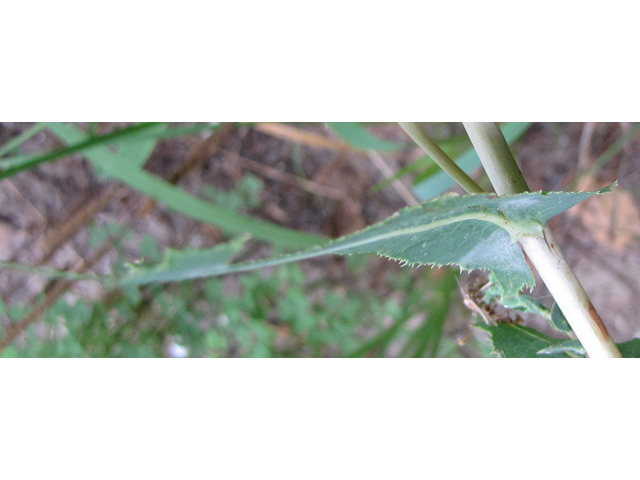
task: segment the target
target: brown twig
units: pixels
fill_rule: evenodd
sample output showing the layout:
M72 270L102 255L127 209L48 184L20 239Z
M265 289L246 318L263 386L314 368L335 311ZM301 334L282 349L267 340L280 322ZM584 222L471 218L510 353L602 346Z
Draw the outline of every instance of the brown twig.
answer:
M326 137L302 130L291 126L278 123L259 123L254 126L254 129L263 133L285 140L294 142L313 147L325 148L339 151L353 148L345 143L332 140Z
M36 225L47 225L46 219L44 216L22 193L11 181L10 179L4 179L4 185L11 191L13 195L21 204L26 205L29 210L37 217Z
M90 199L73 212L53 230L45 236L43 241L44 253L39 263L45 263L49 261L58 248L77 233L79 229L93 218L94 216L105 208L113 198L121 197L126 193L126 189L116 184L110 184L96 197Z

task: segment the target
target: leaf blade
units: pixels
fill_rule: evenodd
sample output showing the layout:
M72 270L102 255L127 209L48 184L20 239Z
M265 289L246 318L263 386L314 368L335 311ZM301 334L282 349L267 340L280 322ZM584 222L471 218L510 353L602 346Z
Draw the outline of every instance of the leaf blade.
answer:
M32 168L46 162L53 161L68 155L97 147L98 146L108 144L127 137L136 135L140 132L153 128L160 124L159 122L149 122L147 123L142 123L113 132L109 134L98 137L88 138L71 144L64 148L42 154L14 157L16 158L3 159L0 165L0 179L6 178L24 170Z
M488 194L469 195L461 197L452 194L446 195L414 207L405 208L392 217L358 232L332 241L323 246L275 258L231 265L218 270L219 274L240 272L333 254L345 255L365 253L374 253L412 265L444 265L455 264L466 270L481 268L493 271L505 296L515 295L524 286L533 287L534 278L526 263L518 242L518 235L542 234L542 226L550 217L590 196L608 191L604 189L599 192L565 193L561 192L535 192L504 197ZM129 283L140 283L134 275L122 281Z
M363 150L392 151L400 150L406 148L406 144L384 140L373 135L358 122L329 122L327 126L351 146Z
M564 351L545 354L539 354L540 351L546 349L564 341L563 339L556 339L547 336L530 327L507 323L500 323L496 326L491 326L479 323L473 326L489 333L490 337L495 353L506 358L571 358Z
M153 282L176 281L213 276L219 271L225 268L242 249L249 236L243 235L231 241L217 245L209 249L191 249L181 250L167 249L163 261L151 269L140 269L134 265L130 266L132 273L140 272L138 279L140 284Z

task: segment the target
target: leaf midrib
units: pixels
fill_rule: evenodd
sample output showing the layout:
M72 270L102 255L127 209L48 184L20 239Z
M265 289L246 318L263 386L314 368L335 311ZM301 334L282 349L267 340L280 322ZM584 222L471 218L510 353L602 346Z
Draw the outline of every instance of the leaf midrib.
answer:
M471 220L485 221L496 225L510 233L513 242L516 237L523 234L524 229L500 216L484 212L472 212L433 221L422 225L395 230L352 242L348 242L344 238L338 245L318 248L271 259L243 263L236 266L231 265L224 273L237 273L264 267L274 266L285 263L313 258L330 254L337 254L345 250L359 247L394 238L423 233L449 225ZM135 282L135 278L129 278L128 280Z

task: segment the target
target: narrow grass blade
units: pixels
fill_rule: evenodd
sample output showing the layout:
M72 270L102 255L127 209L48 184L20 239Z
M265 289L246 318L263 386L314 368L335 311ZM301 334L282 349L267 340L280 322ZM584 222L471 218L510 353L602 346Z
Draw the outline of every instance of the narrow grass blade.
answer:
M258 239L280 246L290 248L303 248L320 244L326 241L325 237L296 231L248 216L243 215L219 205L194 197L181 189L141 169L130 160L99 145L95 145L84 153L94 166L110 176L118 179L132 188L147 195L172 209L196 219L219 226L229 233L234 234L248 233ZM82 141L85 136L79 128L71 124L51 123L46 126L64 142L73 144Z
M400 150L407 147L407 144L387 141L374 136L359 123L355 122L328 122L329 128L337 134L350 145L356 148L364 150L391 151Z
M94 274L81 274L73 272L63 271L45 267L25 265L13 262L3 261L0 260L0 268L20 271L35 275L41 275L48 278L57 278L71 280L93 281L101 283L106 283L111 282L115 284L117 279L114 277L102 275L99 276Z
M444 278L439 281L438 287L428 305L427 318L425 324L416 335L415 348L410 355L415 358L422 358L426 355L430 357L435 357L441 340L444 326L448 316L454 295L457 291L456 275L452 272L447 272Z
M393 338L395 338L398 332L410 317L408 315L397 321L390 327L375 337L368 341L356 350L345 356L352 358L357 358L362 357L373 350L378 350L383 353L387 346Z
M29 139L41 131L45 128L45 123L37 123L20 134L6 142L4 145L0 146L0 157L10 152Z
M145 132L148 135L139 135L119 143L118 153L123 157L131 161L133 165L142 168L156 146L158 138L162 137L163 133L166 133L166 124L161 124Z
M42 163L55 160L72 154L90 149L94 147L114 142L121 139L137 134L137 133L154 127L160 123L142 123L102 136L89 138L79 142L71 144L67 147L43 154L32 156L6 159L0 162L0 179L11 176L23 170L32 168Z
M622 150L640 131L640 123L636 123L629 131L624 134L596 160L595 164L593 168L598 169L603 167L610 162L612 158Z
M161 140L184 136L195 135L205 131L209 131L213 132L220 128L221 124L219 123L211 124L202 123L191 126L169 127L155 132L151 131L141 133L129 139L124 139L122 143L126 143L130 141L153 140Z
M427 155L426 155L417 159L408 165L400 169L393 175L377 183L371 187L371 193L376 193L386 188L395 181L400 179L409 174L416 172L422 172L431 167L436 167L436 170L440 170Z

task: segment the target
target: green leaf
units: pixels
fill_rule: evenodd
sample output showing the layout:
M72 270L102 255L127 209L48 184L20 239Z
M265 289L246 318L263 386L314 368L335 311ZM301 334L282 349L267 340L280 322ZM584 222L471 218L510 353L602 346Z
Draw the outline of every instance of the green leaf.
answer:
M507 323L500 323L496 326L489 326L485 324L478 323L475 327L487 331L493 344L494 352L500 356L508 358L570 358L565 352L559 352L539 355L540 351L555 345L565 340L552 338L545 335L532 328L520 325Z
M435 197L441 194L454 185L453 179L444 172L440 170L434 175L425 180L414 185L413 189L415 196L421 200L427 200ZM476 169L481 166L480 160L474 148L470 148L455 161L465 173L470 174ZM530 126L532 122L511 122L500 127L508 143L510 144L519 138Z
M156 127L159 123L142 123L116 131L106 135L96 137L80 139L75 142L67 142L70 146L43 154L20 156L4 159L0 162L0 179L11 176L23 170L32 168L42 163L56 160L65 156L90 149L100 145L105 145L130 136L134 136L143 131ZM49 128L51 124L46 124Z
M436 287L432 292L432 297L426 307L428 314L425 323L411 335L402 351L401 357L410 352L412 357L416 358L420 358L424 356L435 357L442 337L444 325L447 319L452 304L453 296L458 293L456 276L451 272L447 272L444 278L441 278Z
M316 244L323 243L326 239L320 236L288 229L253 217L241 215L227 208L195 197L175 186L141 169L134 164L135 161L113 152L102 146L95 146L83 152L92 164L107 174L118 179L133 188L157 200L172 209L196 219L217 225L232 234L250 233L256 238L278 245L293 248L303 248ZM82 142L85 136L74 124L50 123L46 126L66 143Z
M359 123L355 122L329 122L328 125L331 129L350 145L359 149L365 150L392 151L406 148L406 144L387 141L374 136Z
M475 327L487 331L490 335L494 350L498 355L509 358L561 358L585 356L584 349L578 340L566 340L549 337L532 328L519 325L501 323L494 327L476 323ZM635 339L617 345L624 358L640 358L640 339Z
M17 270L33 274L38 274L50 278L60 278L74 280L80 280L104 282L110 281L112 278L109 276L99 276L91 274L80 274L72 272L58 270L53 268L36 266L25 265L20 263L8 262L0 260L0 268Z
M617 345L621 353L624 358L640 358L640 339L637 338L630 341L623 343Z
M159 140L185 136L194 135L204 131L215 131L222 125L218 123L211 124L201 123L191 126L182 126L167 128L153 132L152 130L144 133L140 133L130 140L126 139L122 142L148 140Z
M546 318L548 318L550 314L549 310L542 304L540 302L528 295L521 293L517 295L509 297L503 297L501 303L507 308L527 313L532 313L540 315Z
M539 355L560 353L565 352L571 352L577 355L585 356L586 354L585 350L579 340L565 340L545 348L537 352Z
M370 351L376 348L383 350L387 345L396 335L401 328L411 317L406 316L398 320L390 327L382 332L372 339L357 348L357 349L346 355L346 357L353 358L363 357Z
M483 291L486 301L490 301L494 297L498 297L503 306L524 312L537 314L548 320L551 326L557 331L565 334L572 331L570 326L557 304L554 303L551 311L537 300L523 293L519 293L513 296L506 296L498 284L497 285L493 273L489 275L489 280L495 284Z
M167 248L163 262L151 268L140 268L135 265L130 265L130 274L136 278L138 283L160 282L175 281L219 275L224 272L230 262L242 249L249 236L245 235L231 241L215 246L209 249L187 249L180 251Z
M156 137L166 130L166 124L158 124L140 134L128 137L123 141L119 142L114 145L117 149L120 156L127 159L133 165L142 168L152 153L157 143ZM93 166L99 175L107 178L110 176L98 166ZM148 135L142 135L146 133Z
M550 218L593 195L610 191L609 187L598 192L563 193L559 192L539 192L500 197L493 194L481 194L462 196L448 194L417 206L404 209L386 220L355 233L335 240L319 247L281 257L220 267L210 266L219 274L248 271L329 254L347 255L374 252L412 266L427 264L437 266L455 264L466 270L485 269L493 271L497 282L506 297L514 295L524 286L533 288L534 278L525 261L517 239L523 235L541 235L543 226ZM124 283L146 283L133 275L123 280Z
M553 328L560 332L566 333L572 331L571 327L559 307L555 302L551 311L550 323Z
M486 303L490 301L496 296L505 308L517 310L527 313L532 313L540 315L546 319L550 319L551 313L544 305L530 296L523 293L519 293L512 296L506 296L504 291L493 273L489 273L488 279L493 284L488 288L483 291Z
M157 139L152 136L148 137L146 136L141 138L137 137L121 143L120 142L118 151L121 156L130 160L132 164L140 168L142 168L156 146ZM161 135L166 129L166 124L160 124L153 128L149 129L146 133L153 135Z
M45 128L45 124L41 123L37 123L31 127L20 134L12 138L0 147L0 156L4 155L10 152L18 147L23 143L41 131Z

